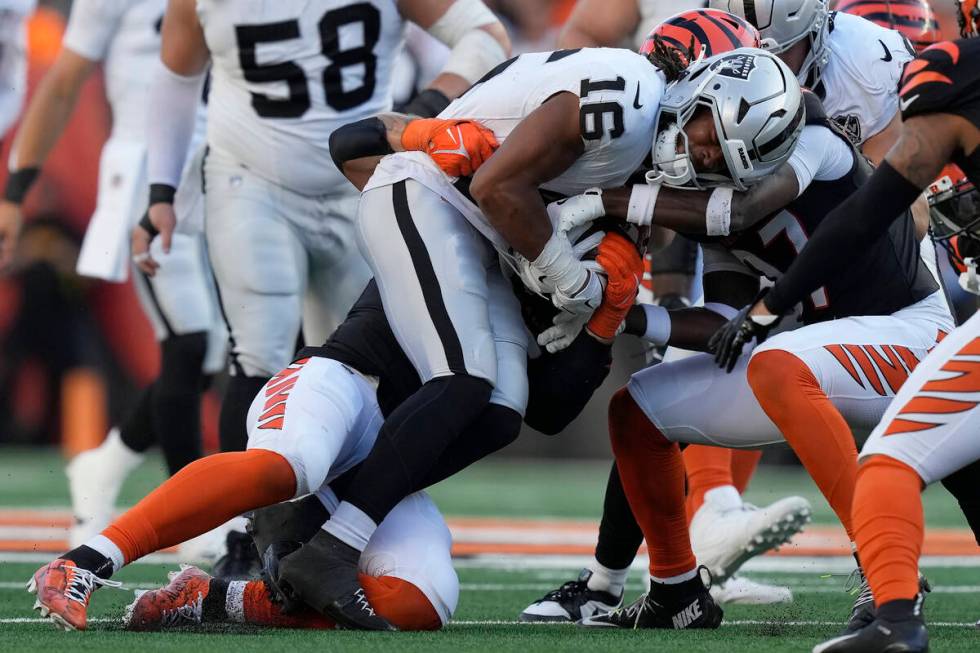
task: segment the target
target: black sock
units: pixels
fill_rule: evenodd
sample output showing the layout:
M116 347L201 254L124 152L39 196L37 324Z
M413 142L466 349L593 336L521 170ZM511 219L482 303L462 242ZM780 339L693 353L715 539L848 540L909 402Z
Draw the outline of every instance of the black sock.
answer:
M137 403L122 422L119 428L121 441L130 449L138 453L144 452L156 443L156 436L153 425L152 414L153 395L155 388L155 383L147 387L141 392Z
M706 591L704 583L701 578L700 573L696 573L694 578L675 584L667 584L651 581L650 588L650 595L653 600L660 604L667 605L681 599Z
M226 603L229 581L218 578L211 578L209 582L209 588L208 593L202 602L202 622L222 622L228 619L226 608Z
M161 345L162 356L160 374L155 384L152 415L155 431L166 460L169 473L173 475L186 465L202 456L200 424L200 409L203 380L202 366L207 350L208 339L205 331L169 337Z
M64 559L71 560L78 567L92 572L98 576L105 579L110 578L114 571L112 560L103 555L90 547L82 545L60 556Z
M242 451L246 449L248 435L246 424L248 411L256 395L269 379L262 377L251 377L240 375L234 375L229 378L219 417L219 432L220 448L222 452Z
M891 622L912 620L913 619L922 620L921 610L919 605L919 597L911 599L901 599L893 600L883 604L877 608L875 616L880 619Z
M606 568L618 570L627 568L632 563L643 540L643 534L634 517L623 488L616 465L613 463L607 484L595 555L598 562Z

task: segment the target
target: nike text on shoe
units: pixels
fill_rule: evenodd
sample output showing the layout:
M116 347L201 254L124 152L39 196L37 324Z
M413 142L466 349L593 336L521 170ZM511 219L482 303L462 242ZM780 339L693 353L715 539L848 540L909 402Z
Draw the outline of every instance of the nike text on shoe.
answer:
M48 617L58 627L65 630L84 630L87 626L87 607L92 593L98 586L121 587L121 583L100 578L90 571L77 567L73 561L59 558L38 569L27 584L28 592L38 595L33 608L39 611L42 617Z
M397 630L394 626L375 612L366 597L358 581L358 566L360 552L322 529L298 550L282 558L279 563L279 575L275 586L292 601L300 600L321 613L333 618L340 627L364 630Z
M928 643L928 633L924 622L920 617L907 620L891 622L880 619L876 619L860 630L833 638L814 647L812 653L925 653L929 650Z
M594 572L584 568L577 579L565 583L558 588L549 592L543 597L530 605L521 613L519 619L525 622L572 622L598 614L612 611L622 605L623 595L616 596L608 592L589 589L588 582Z
M184 565L179 572L170 572L169 583L161 588L140 593L131 605L127 607L123 621L124 627L129 630L143 631L192 625L199 625L202 621L203 602L209 591L211 576L196 567Z
M651 582L651 591L628 606L614 611L581 620L579 624L585 627L628 628L639 629L715 629L722 623L723 611L714 601L699 574L694 579L675 585L664 585Z
M699 563L708 568L716 582L724 582L749 559L788 542L796 533L800 532L810 519L811 511L809 503L801 497L787 497L761 509L746 503L731 508L713 500L709 492L704 503L692 519L690 529L692 547Z

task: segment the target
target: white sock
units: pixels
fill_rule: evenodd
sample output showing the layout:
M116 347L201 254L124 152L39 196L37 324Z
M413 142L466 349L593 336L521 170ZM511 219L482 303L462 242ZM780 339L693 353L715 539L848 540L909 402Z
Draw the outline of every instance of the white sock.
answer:
M323 529L347 544L360 551L365 549L371 536L377 528L377 524L367 515L354 505L344 501L338 507L329 520L323 525Z
M245 623L244 596L245 587L249 581L240 580L229 582L226 594L225 610L228 618L231 622L241 623Z
M106 438L99 448L103 449L112 457L113 461L118 463L125 476L143 461L145 455L130 448L122 441L119 428L113 427L109 432Z
M623 593L625 584L629 573L629 567L620 570L610 569L600 564L597 560L593 559L588 568L593 572L587 583L589 589L595 591L603 591L618 596Z
M688 572L675 576L663 578L656 577L651 575L650 578L654 583L669 585L679 584L691 580L697 576L697 567Z
M108 538L100 534L95 536L84 544L112 561L113 567L113 573L118 572L125 564L125 558L123 552Z
M704 503L709 504L715 509L723 512L726 511L740 509L743 505L742 499L736 488L730 484L713 488L705 493L704 498Z
M339 504L339 500L334 492L326 485L324 485L314 493L316 496L327 511L328 514L332 514L336 512Z

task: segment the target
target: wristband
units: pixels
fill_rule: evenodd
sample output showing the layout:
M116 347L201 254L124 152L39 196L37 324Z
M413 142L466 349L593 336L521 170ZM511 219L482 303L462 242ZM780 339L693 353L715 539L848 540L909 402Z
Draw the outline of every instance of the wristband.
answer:
M668 344L671 333L671 320L668 309L660 306L648 304L644 304L642 307L646 315L647 324L645 332L642 337L645 341L661 346Z
M394 152L387 138L387 130L383 122L378 117L372 117L344 125L333 132L329 138L329 151L336 168L343 173L343 163L357 159L372 156L384 156Z
M656 203L661 187L659 184L635 184L632 188L628 206L627 221L640 226L649 226L652 221Z
M451 100L439 90L429 88L424 90L419 93L411 100L401 107L395 110L401 113L416 115L425 118L435 117L445 109L450 104Z
M730 232L732 197L734 192L732 188L717 188L710 194L706 210L706 235L711 236L727 236Z
M143 215L138 224L142 228L149 234L151 239L156 237L159 233L159 231L153 224L150 219L148 212L143 214Z
M4 200L18 205L22 203L28 192L40 173L40 167L29 167L10 172L6 184L4 192Z
M173 204L176 192L176 188L168 184L158 183L152 183L149 189L149 205L160 203Z

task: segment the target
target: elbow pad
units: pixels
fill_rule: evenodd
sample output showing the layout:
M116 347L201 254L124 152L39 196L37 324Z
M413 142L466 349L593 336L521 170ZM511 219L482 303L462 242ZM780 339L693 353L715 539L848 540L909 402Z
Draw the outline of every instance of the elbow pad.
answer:
M178 75L161 63L158 67L150 87L147 135L148 157L148 181L152 184L165 184L172 187L178 187L194 131L196 116L199 106L205 73L193 76Z
M489 33L479 28L483 26L498 23L497 19L481 0L456 0L443 15L427 30L431 35L451 48L449 59L442 72L458 75L471 84L475 83L490 70L505 60L508 54L502 45Z
M394 152L388 141L386 127L378 117L372 117L348 124L334 131L329 138L329 151L336 166L343 174L343 163L364 157L388 155Z

